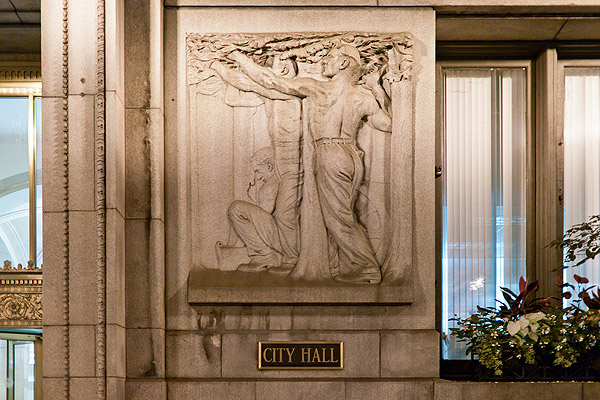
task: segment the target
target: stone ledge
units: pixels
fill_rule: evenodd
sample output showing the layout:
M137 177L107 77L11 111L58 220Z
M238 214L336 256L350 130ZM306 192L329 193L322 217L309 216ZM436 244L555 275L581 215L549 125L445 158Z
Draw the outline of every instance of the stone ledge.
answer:
M225 6L229 7L236 6L246 7L255 6L282 7L296 7L317 6L321 7L326 6L377 6L377 0L165 0L165 6L178 6L176 7L189 6L220 7Z
M509 382L500 383L486 382L457 382L438 379L401 379L304 379L300 380L278 379L228 379L194 380L168 379L167 383L170 396L174 395L179 400L206 398L216 400L236 398L258 400L303 399L307 398L322 399L358 400L367 399L390 400L406 399L425 400L467 400L483 398L487 400L521 400L525 398L549 400L555 399L576 400L588 400L597 399L600 392L600 382L568 383L540 382L515 383Z
M516 15L521 14L576 14L581 13L590 14L597 13L600 9L598 3L594 0L581 0L576 3L571 0L165 0L165 7L303 7L432 7L438 12L454 14L471 14L475 13L506 14Z
M462 400L483 398L487 400L513 400L522 399L551 400L555 399L572 400L588 400L597 399L597 394L600 389L600 382L460 382L441 380L434 380L434 400L442 400L451 399Z
M214 270L192 270L188 278L188 303L192 305L220 304L225 305L246 304L361 304L392 305L411 304L413 295L413 289L405 286L388 284L374 285L363 284L351 285L343 284L332 281L316 282L310 282L298 281L264 272L255 273L239 272L226 272Z

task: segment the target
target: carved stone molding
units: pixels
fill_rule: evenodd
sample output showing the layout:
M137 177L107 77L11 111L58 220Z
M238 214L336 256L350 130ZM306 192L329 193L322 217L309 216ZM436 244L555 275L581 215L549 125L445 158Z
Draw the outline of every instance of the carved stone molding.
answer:
M96 223L97 240L96 263L97 314L96 345L97 398L101 400L106 399L106 164L105 149L106 127L105 70L105 0L97 0L96 39L96 83L95 106L95 173Z
M41 67L39 63L30 64L16 63L0 63L0 81L20 82L41 81Z
M12 293L10 294L0 294L0 326L41 326L42 322L42 293L32 293L22 294Z
M26 69L17 67L9 68L4 67L0 67L0 81L13 81L15 82L40 81L42 78L41 68L28 68Z
M14 269L8 270L0 269L0 326L9 327L23 327L38 328L42 326L42 275L39 269L34 270Z
M216 59L232 64L226 57L230 53L235 50L242 52L259 64L264 65L269 57L277 55L284 59L292 58L299 62L318 63L328 52L332 48L345 44L353 46L359 50L361 58L365 64L364 74L367 74L388 64L387 78L392 82L397 82L411 79L413 58L413 44L411 35L407 33L389 34L346 32L334 33L293 33L271 34L203 34L188 33L186 39L186 46L188 58L188 85L204 81L207 64Z
M8 260L4 260L3 264L0 268L0 272L7 273L22 273L26 271L35 272L42 272L42 267L37 268L32 260L28 261L27 266L23 267L20 263L15 267L13 267L12 262Z
M69 93L69 15L68 0L63 0L62 5L63 16L62 25L62 83L63 99L62 103L63 111L63 129L62 133L63 145L63 152L62 156L63 164L62 209L63 207L62 258L61 266L62 290L62 306L63 321L68 327L70 319L69 294L70 290L69 273L70 256L69 239L70 234L68 206L69 204ZM69 376L70 368L70 341L69 330L68 328L63 331L63 355L62 353L63 368L62 372L66 378ZM68 379L64 379L63 398L70 399L70 385Z

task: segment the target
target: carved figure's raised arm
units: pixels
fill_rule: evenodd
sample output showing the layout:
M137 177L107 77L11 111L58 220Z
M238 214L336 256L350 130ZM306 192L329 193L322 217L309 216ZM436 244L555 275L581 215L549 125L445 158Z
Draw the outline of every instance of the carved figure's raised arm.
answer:
M279 76L269 69L258 65L252 60L240 52L235 51L226 56L230 59L237 62L244 73L249 76L252 80L266 88L290 95L302 98L310 95L317 89L315 80L308 78L288 78Z
M210 68L217 72L218 75L227 83L240 90L248 92L252 92L272 100L289 100L295 97L293 97L277 91L265 88L254 81L244 74L238 71L228 67L219 61L214 61L210 63Z

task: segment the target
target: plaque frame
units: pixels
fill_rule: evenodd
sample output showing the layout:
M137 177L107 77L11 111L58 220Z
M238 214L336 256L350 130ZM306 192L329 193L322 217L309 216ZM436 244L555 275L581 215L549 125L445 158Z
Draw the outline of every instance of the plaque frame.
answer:
M258 353L257 351L258 367L259 370L343 370L344 366L344 341L258 341ZM263 366L261 357L263 344L277 344L281 345L290 344L298 345L307 344L315 345L322 344L339 344L340 348L340 367L300 367L296 366L282 367Z

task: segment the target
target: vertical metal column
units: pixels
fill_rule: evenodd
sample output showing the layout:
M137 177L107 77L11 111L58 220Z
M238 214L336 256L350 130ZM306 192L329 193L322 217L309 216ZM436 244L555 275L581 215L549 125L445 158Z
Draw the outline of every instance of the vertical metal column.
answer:
M37 260L36 235L37 224L36 201L36 137L35 114L35 104L33 95L31 93L28 97L28 138L29 160L29 255L30 253L29 259L35 265Z

